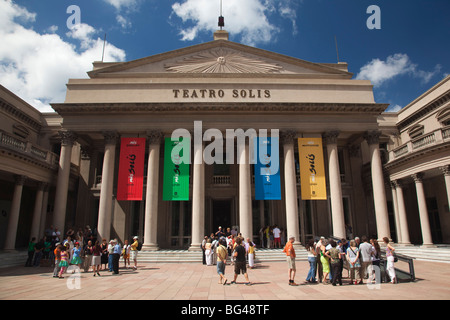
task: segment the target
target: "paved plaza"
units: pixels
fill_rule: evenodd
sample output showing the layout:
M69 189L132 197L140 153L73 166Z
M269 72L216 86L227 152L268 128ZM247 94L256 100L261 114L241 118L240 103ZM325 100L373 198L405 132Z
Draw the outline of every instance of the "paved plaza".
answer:
M93 277L93 273L82 273L78 275L65 274L65 279L53 278L50 267L10 267L0 269L0 300L37 300L41 299L52 300L124 300L128 299L157 300L247 300L251 301L270 300L333 300L340 299L367 300L418 300L427 299L446 300L450 298L450 273L449 264L415 260L414 266L417 280L413 282L403 282L396 284L382 283L378 288L365 285L348 285L347 270L344 270L344 286L337 286L318 284L303 284L309 267L307 261L297 261L297 272L296 281L299 286L289 286L287 263L281 262L260 263L248 272L252 285L248 287L242 274L238 277L237 284L219 285L215 266L208 266L192 263L157 263L139 264L138 270L120 269L120 275L113 275L107 271L101 271L101 276ZM229 283L232 279L233 268L227 264L226 273Z

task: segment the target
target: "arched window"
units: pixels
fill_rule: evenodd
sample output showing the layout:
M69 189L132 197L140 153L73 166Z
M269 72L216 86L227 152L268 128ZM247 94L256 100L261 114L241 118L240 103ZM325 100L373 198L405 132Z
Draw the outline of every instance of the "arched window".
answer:
M439 112L437 113L436 117L438 121L443 125L441 126L450 126L450 106L447 106Z
M424 131L424 126L419 124L415 125L408 130L408 134L412 140L413 139L416 138L422 135L423 135Z

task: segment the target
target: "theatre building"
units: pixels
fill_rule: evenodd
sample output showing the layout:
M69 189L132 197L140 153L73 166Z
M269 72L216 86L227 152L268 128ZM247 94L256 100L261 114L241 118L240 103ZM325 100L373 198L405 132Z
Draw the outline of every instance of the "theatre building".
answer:
M314 236L348 237L366 235L380 239L386 236L397 242L408 244L450 243L449 192L450 137L449 76L398 113L383 113L388 105L374 102L373 85L368 80L354 80L346 63L319 63L306 61L229 41L227 31L217 31L212 41L132 61L115 63L95 62L86 79L69 79L65 102L51 104L56 114L41 114L2 87L0 163L1 199L0 245L6 249L24 247L31 236L40 237L51 224L60 230L84 228L88 224L103 238L131 239L135 234L144 240L144 249L198 249L204 236L216 231L218 227L235 227L246 237L259 241L261 227L275 224L284 229L284 237L294 235L298 244ZM251 160L252 150L262 142L270 142L270 166L278 159L277 171L262 171L260 162ZM314 155L306 148L316 147ZM256 133L258 140L254 140L250 133ZM270 140L262 137L265 131Z

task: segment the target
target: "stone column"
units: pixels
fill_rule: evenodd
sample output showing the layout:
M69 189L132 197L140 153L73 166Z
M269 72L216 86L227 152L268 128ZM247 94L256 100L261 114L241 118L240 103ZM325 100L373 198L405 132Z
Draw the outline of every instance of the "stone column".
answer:
M239 174L239 224L240 232L244 238L244 239L248 238L253 239L252 210L252 197L251 180L250 169L249 150L249 146L246 142L244 146L238 146L238 152L241 152L238 154Z
M65 230L65 222L67 202L68 190L69 185L70 173L72 150L73 145L77 137L73 132L67 131L59 131L61 139L61 151L60 155L59 166L56 189L55 196L55 201L53 217L53 223L54 227L60 231L63 237Z
M149 151L148 164L146 188L145 218L144 229L144 239L143 250L148 251L158 250L157 237L158 223L157 225L158 211L159 183L159 174L160 146L163 135L160 131L151 131L146 134L149 141Z
M118 136L117 132L110 131L112 132L104 132L105 144L105 149L103 163L101 187L100 194L99 209L97 231L98 229L98 239L106 238L108 240L110 239L110 235L112 212L112 204L114 176L114 168L116 147Z
M47 210L49 194L49 184L47 183L45 183L44 192L41 210L41 216L39 233L39 237L42 238L45 232L46 221L47 215Z
M448 165L446 166L440 167L440 169L444 175L445 183L447 194L448 205L450 208L450 165Z
M341 185L337 141L339 133L338 131L325 132L324 136L323 136L326 142L328 158L329 182L332 218L333 236L340 238L346 238L345 219L344 214Z
M203 159L203 143L194 144L193 182L192 197L192 226L191 245L188 251L201 251L200 246L204 237L205 219L205 171ZM201 136L194 141L203 141Z
M40 236L39 234L41 218L42 210L42 206L44 193L45 183L41 182L39 182L35 198L35 204L34 208L32 221L31 226L30 239L35 236L38 241Z
M283 144L284 158L284 169L285 191L286 219L287 232L286 237L294 236L295 238L294 246L300 246L298 208L297 189L296 174L294 156L294 140L297 136L297 132L293 131L285 131L281 133L281 140Z
M22 192L24 183L27 177L22 175L18 175L14 177L15 179L15 184L14 191L10 213L8 221L8 226L5 240L5 244L4 249L7 250L15 250L15 245L20 211Z
M390 231L386 197L385 192L385 188L383 175L383 171L379 148L379 138L381 133L377 131L370 132L367 132L365 138L369 144L371 161L371 174L376 221L377 227L378 241L382 241L383 237L391 238Z
M426 202L425 194L423 186L423 173L416 173L411 176L415 182L419 212L420 221L423 241L423 246L425 247L429 246L433 246L431 231L429 220L428 212Z
M396 185L392 180L390 184L392 195L394 213L397 238L397 243L402 243L402 236L400 224L399 213L398 204L398 200L396 188Z
M391 183L395 184L398 209L399 225L401 232L401 244L407 245L411 244L410 241L409 230L406 212L404 197L403 192L403 188L401 182L398 180L396 180Z

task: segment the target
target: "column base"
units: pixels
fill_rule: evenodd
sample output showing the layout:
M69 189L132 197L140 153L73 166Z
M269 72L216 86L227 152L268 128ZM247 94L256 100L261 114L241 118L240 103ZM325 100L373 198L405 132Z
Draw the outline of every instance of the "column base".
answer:
M431 243L427 244L423 243L425 244L420 245L419 248L434 248L438 247L436 245Z
M143 244L142 247L142 251L157 251L159 250L159 246L156 244Z
M294 241L293 246L295 250L300 250L304 249L301 243L302 242L296 241Z
M414 245L410 243L396 243L395 245L399 247L413 247Z
M188 251L196 252L200 252L202 251L202 247L201 249L200 244L191 244L189 248L188 247Z

